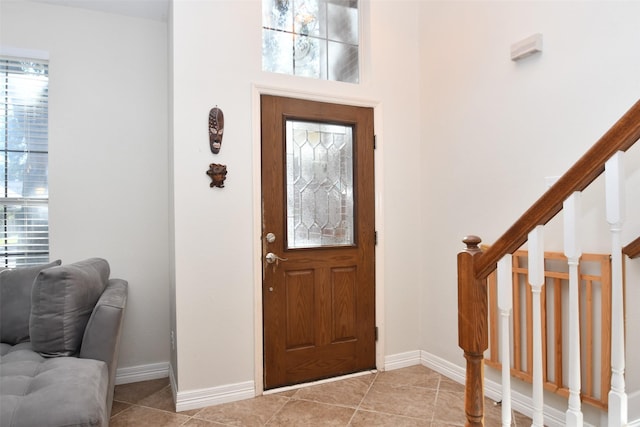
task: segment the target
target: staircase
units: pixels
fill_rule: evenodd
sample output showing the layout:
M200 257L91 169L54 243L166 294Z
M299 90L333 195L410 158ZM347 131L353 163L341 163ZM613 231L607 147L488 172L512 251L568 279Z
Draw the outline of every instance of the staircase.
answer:
M623 248L623 253L631 259L639 258L640 256L640 237L638 237L632 242Z
M606 203L606 214L611 236L611 385L608 395L608 427L626 426L628 409L624 375L625 363L623 297L623 260L625 256L631 259L640 257L640 237L623 246L620 237L625 218L623 166L625 152L640 139L640 99L589 150L500 237L485 251L480 248L481 238L471 235L462 239L466 246L458 255L458 325L459 345L463 350L466 361L465 410L468 426L484 426L484 353L488 346L488 295L487 277L497 269L498 284L497 299L501 317L508 319L511 311L512 255L527 242L528 246L529 282L533 296L533 372L532 376L533 426L544 426L543 400L542 339L540 294L544 283L544 225L563 210L564 224L564 250L569 266L569 392L565 426L583 426L581 406L578 280L578 261L582 254L579 234L575 228L580 214L580 194L601 174L605 173ZM510 381L509 363L502 365L503 413L502 426L511 426ZM510 360L509 346L502 345L501 360Z

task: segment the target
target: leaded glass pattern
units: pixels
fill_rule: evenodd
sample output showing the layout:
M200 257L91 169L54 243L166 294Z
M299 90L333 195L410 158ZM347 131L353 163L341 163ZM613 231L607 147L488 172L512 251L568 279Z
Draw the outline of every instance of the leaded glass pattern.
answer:
M263 19L262 57L263 69L265 71L354 83L359 83L359 17L357 0L262 0Z
M292 249L326 246L348 246L354 244L353 164L353 130L351 126L336 125L289 120L286 124L286 180L287 202L287 248Z

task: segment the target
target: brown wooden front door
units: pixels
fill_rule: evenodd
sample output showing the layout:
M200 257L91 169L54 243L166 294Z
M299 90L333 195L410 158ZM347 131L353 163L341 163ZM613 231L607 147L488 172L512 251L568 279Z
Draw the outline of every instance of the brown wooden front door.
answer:
M263 95L261 99L263 227L262 231L263 261L264 388L268 389L375 368L374 175L374 160L373 109Z

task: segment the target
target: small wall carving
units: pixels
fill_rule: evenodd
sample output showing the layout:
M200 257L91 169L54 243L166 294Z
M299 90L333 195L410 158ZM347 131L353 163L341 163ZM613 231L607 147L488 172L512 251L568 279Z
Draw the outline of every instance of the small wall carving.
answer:
M211 179L210 187L212 188L214 187L223 188L227 173L227 166L225 165L213 163L209 165L209 169L206 173Z

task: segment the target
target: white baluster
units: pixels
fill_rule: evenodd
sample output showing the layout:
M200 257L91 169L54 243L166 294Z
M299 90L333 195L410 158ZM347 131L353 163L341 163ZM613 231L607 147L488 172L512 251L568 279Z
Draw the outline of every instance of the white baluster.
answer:
M497 280L498 292L497 301L501 319L501 329L499 341L501 345L500 356L502 367L502 401L501 405L502 413L502 427L509 427L511 424L511 396L510 373L510 317L512 309L512 289L513 285L512 266L512 255L508 254L503 257L498 263L497 268Z
M579 312L579 276L578 272L579 260L582 254L579 235L577 226L580 210L581 193L575 192L565 201L563 207L564 229L564 252L568 259L569 271L569 376L569 392L568 409L566 413L566 426L571 427L578 427L583 426L583 415L581 411L581 402L580 398L581 384L580 335Z
M541 299L541 292L544 281L544 251L543 226L539 225L530 232L528 236L529 248L528 256L529 272L529 282L532 291L533 331L533 403L532 427L542 427L544 423L543 405L542 344Z
M627 424L627 396L625 392L625 382L624 378L625 364L624 329L622 271L622 248L620 236L624 219L624 189L623 152L618 152L607 161L605 167L606 207L607 222L609 222L612 242L611 252L612 286L612 304L611 309L612 313L611 336L611 367L612 371L611 386L608 398L608 423L609 427L623 426Z

